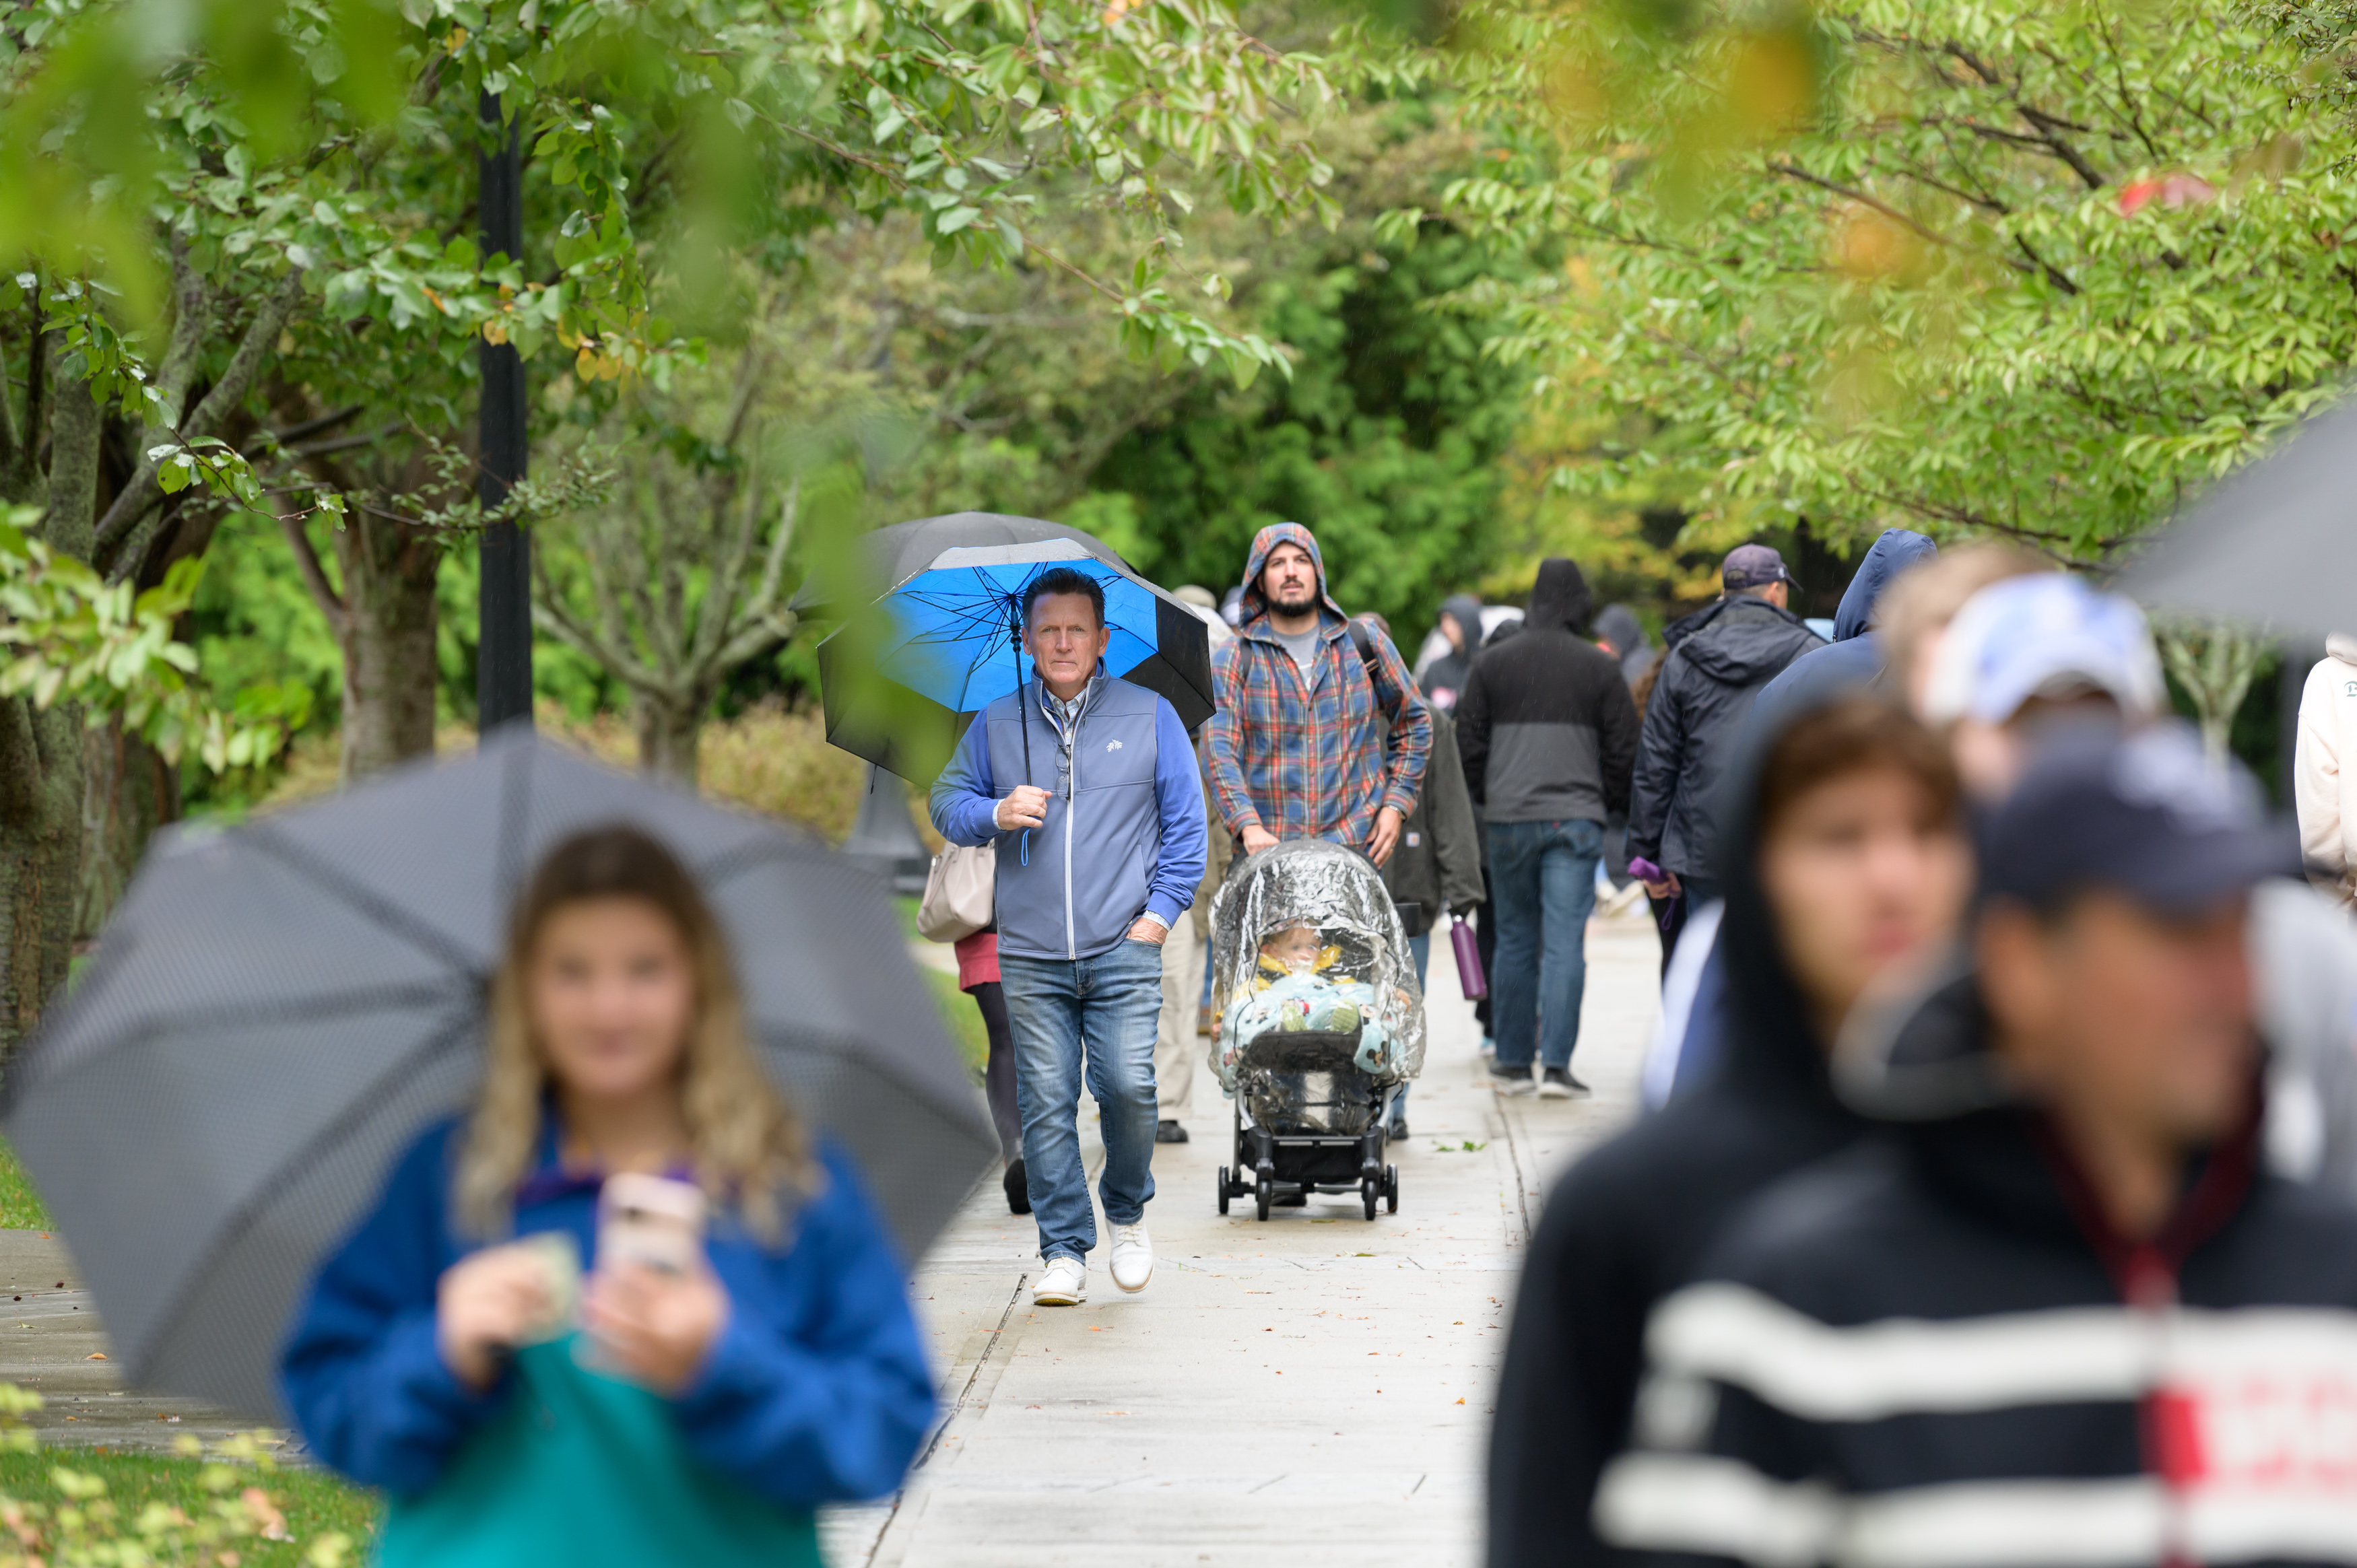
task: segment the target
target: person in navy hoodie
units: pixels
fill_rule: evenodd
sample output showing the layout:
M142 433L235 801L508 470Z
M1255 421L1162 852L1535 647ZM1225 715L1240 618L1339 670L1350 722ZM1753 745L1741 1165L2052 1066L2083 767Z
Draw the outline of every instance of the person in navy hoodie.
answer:
M888 1494L900 1481L935 1413L932 1384L892 1242L844 1152L816 1140L754 1060L724 935L692 877L661 843L631 828L584 832L551 851L519 902L491 997L486 1079L471 1113L431 1128L400 1160L378 1205L323 1268L281 1359L285 1399L317 1458L389 1497L379 1561L387 1565L819 1564L814 1508ZM596 1257L597 1193L607 1176L666 1175L701 1187L709 1207L702 1259L676 1273Z

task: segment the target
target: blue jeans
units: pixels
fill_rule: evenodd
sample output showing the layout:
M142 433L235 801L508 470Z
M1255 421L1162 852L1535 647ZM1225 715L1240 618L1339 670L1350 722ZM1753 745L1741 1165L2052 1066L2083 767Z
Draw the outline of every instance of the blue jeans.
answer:
M1496 961L1490 978L1494 1010L1497 1067L1527 1069L1535 1053L1544 1068L1567 1068L1577 1036L1585 978L1584 930L1595 902L1595 875L1603 843L1603 823L1587 820L1488 824L1491 907L1499 918Z
M1080 961L1041 960L1001 954L1000 968L1016 1060L1028 1193L1038 1224L1043 1262L1064 1254L1082 1262L1098 1240L1075 1123L1082 1073L1100 1109L1105 1159L1099 1190L1109 1223L1137 1223L1155 1190L1150 1168L1157 1116L1153 1058L1161 1001L1161 948L1126 938L1107 953Z

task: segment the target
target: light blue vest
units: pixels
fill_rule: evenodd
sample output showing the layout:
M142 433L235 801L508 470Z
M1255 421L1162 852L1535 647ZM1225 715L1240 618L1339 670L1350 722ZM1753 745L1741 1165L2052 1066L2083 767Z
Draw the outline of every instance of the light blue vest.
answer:
M1113 950L1146 908L1161 843L1157 788L1158 696L1117 678L1098 677L1085 693L1073 742L1071 778L1060 779L1059 733L1040 707L1041 687L1037 681L987 705L982 714L992 779L1000 797L1027 782L1052 791L1042 828L998 835L995 913L1000 954L1043 959L1087 959Z

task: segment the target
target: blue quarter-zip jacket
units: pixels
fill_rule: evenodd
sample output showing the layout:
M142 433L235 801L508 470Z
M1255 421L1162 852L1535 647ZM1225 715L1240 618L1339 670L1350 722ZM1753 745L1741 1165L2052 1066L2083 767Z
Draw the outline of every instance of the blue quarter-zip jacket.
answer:
M1071 744L1071 777L1061 775L1062 735L1047 714L1039 680L984 708L931 793L931 817L943 838L970 847L996 843L996 919L1001 955L1059 960L1090 959L1114 950L1140 915L1150 913L1170 927L1190 908L1206 863L1207 835L1201 782L1191 744L1171 703L1142 687L1100 673L1085 691ZM1041 828L1002 833L994 822L998 800L1026 781L1051 792Z
M887 1495L899 1485L935 1413L933 1385L893 1246L846 1154L831 1145L822 1150L827 1186L791 1217L782 1251L763 1248L726 1214L716 1218L706 1251L731 1300L728 1320L691 1387L669 1405L688 1463L704 1465L788 1511ZM456 1235L448 1205L457 1124L432 1128L398 1164L379 1205L324 1267L282 1359L282 1387L305 1438L321 1460L350 1478L407 1498L428 1493L463 1446L519 1395L512 1369L487 1393L477 1394L450 1373L435 1345L437 1280L475 1245ZM569 1232L587 1264L594 1262L597 1179L569 1177L557 1167L554 1129L544 1135L540 1167L518 1191L515 1233Z

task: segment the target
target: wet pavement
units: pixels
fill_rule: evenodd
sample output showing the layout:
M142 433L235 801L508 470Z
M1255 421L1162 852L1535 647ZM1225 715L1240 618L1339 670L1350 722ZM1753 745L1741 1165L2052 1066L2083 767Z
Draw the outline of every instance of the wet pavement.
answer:
M1461 1001L1445 942L1435 943L1428 1065L1409 1102L1414 1135L1394 1156L1401 1173L1400 1211L1366 1221L1357 1197L1325 1197L1257 1222L1248 1201L1217 1213L1214 1169L1229 1160L1230 1112L1207 1069L1197 1079L1189 1144L1158 1146L1149 1220L1158 1267L1147 1291L1128 1298L1095 1266L1082 1306L1033 1308L1028 1288L1039 1267L1031 1221L1008 1215L995 1179L977 1193L917 1274L917 1294L942 1365L947 1417L905 1490L888 1507L836 1512L825 1522L830 1558L838 1564L909 1565L1319 1563L1449 1565L1479 1561L1482 1453L1519 1258L1553 1173L1631 1113L1638 1063L1655 1015L1658 945L1643 915L1591 928L1587 1001L1575 1068L1597 1090L1584 1101L1499 1100L1488 1088L1469 1004Z

